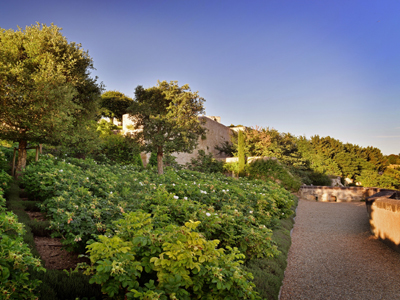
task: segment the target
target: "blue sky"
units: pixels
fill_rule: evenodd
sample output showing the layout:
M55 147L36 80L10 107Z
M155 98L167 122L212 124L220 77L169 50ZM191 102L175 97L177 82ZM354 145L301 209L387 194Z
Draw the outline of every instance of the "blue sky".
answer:
M3 2L0 9L0 28L6 29L29 26L38 22L60 26L68 40L80 43L93 59L97 70L93 72L104 84L107 90L118 90L133 98L136 85L155 86L158 80L177 80L180 85L187 83L204 98L207 115L220 115L224 124L271 127L280 131L310 137L317 134L364 146L378 147L385 154L400 154L400 1L374 0L350 0L310 1L306 0L220 1L215 0L113 1L40 1L21 0Z

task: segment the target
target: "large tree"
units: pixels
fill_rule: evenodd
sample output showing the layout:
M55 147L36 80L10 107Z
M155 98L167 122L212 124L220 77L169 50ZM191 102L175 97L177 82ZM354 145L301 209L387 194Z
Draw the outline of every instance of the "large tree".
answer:
M205 130L201 125L199 115L204 113L203 104L205 100L201 97L199 97L198 92L192 92L187 84L180 87L176 80L169 83L165 81L158 81L157 86L146 89L139 85L135 91L135 98L132 105L128 110L132 118L136 123L137 132L136 134L143 146L144 151L157 153L158 174L163 174L163 153L182 152L191 152L196 147L199 137L205 134Z
M48 26L39 23L24 29L12 30L0 29L0 138L19 142L17 169L16 176L26 167L26 150L28 142L56 144L66 140L70 137L74 126L84 126L84 122L92 117L96 112L102 85L97 84L95 79L89 77L93 65L92 58L82 49L80 44L69 42L61 33L61 28L54 25Z
M109 117L110 119L114 117L121 121L123 115L127 113L127 109L132 103L133 99L129 97L118 91L107 91L101 95L101 115L105 117Z

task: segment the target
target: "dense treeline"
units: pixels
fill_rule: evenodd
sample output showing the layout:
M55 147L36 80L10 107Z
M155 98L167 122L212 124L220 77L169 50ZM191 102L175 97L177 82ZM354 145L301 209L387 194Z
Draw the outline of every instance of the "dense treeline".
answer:
M286 167L292 174L300 178L301 182L306 184L323 185L330 185L331 181L330 178L340 176L342 179L343 183L352 184L358 183L364 186L373 186L385 188L400 188L400 170L394 167L389 168L389 164L395 164L400 163L400 159L398 155L384 156L378 148L374 147L363 147L349 143L344 143L331 137L322 137L315 135L308 139L303 136L297 137L289 133L284 133L280 132L275 129L255 127L256 128L244 128L245 138L245 153L247 157L257 156L276 157L282 165ZM225 144L216 148L222 152L235 155L237 151L237 137L233 137L232 145ZM348 178L346 183L344 178Z

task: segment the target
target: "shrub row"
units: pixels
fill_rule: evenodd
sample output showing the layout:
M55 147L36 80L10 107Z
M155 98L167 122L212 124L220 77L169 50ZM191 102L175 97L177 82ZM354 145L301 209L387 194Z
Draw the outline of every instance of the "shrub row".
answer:
M80 299L85 300L103 299L100 286L89 284L89 276L84 275L79 272L67 272L60 270L51 270L47 269L44 273L42 269L38 271L33 267L29 267L27 271L30 280L36 282L42 282L35 289L35 295L41 300L73 300ZM20 197L20 189L16 183L12 183L10 189L7 193L7 208L13 212L18 217L18 221L24 225L23 242L29 246L31 252L34 257L40 258L40 255L36 248L34 236L48 236L50 231L46 228L50 225L48 221L31 220L26 211L38 211L37 201L23 201ZM24 294L15 293L11 299L26 299Z
M290 215L293 197L276 183L227 178L220 174L206 174L185 170L176 171L168 168L163 176L158 176L154 170L139 171L133 166L101 165L92 160L58 159L49 157L27 167L23 181L25 191L43 201L41 208L51 217L51 229L64 239L64 244L82 251L87 243L91 266L86 266L86 273L92 275L91 282L101 284L103 292L118 299L128 298L193 299L197 298L224 299L259 299L251 282L252 276L241 268L244 259L264 258L279 254L271 238L271 228L280 220Z
M89 239L98 234L104 233L114 220L120 219L123 213L140 209L152 215L155 227L162 228L170 224L182 226L189 220L200 221L199 229L207 239L219 239L222 247L238 247L241 252L245 253L247 258L268 256L276 254L276 247L270 242L271 228L280 219L290 215L293 198L291 194L273 182L252 181L242 178L238 180L226 177L220 174L203 174L186 170L176 171L167 168L164 176L159 176L151 170L139 171L133 166L99 165L91 160L65 159L42 159L37 163L28 166L24 175L23 183L27 192L43 201L42 209L51 217L51 229L64 239L65 245L84 247Z
M23 236L25 232L23 224L18 222L17 216L11 212L6 211L6 201L3 196L5 191L9 189L11 181L11 177L0 169L0 237L0 291L1 299L36 299L37 289L40 284L39 280L30 278L28 268L37 272L46 270L41 265L40 260L32 255L28 245L23 240Z

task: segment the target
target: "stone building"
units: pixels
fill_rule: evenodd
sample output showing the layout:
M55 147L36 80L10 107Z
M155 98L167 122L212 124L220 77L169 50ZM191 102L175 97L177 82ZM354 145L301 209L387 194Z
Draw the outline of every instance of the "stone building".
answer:
M220 123L221 119L219 116L200 116L199 119L204 120L204 126L207 131L206 135L206 139L199 138L197 147L193 151L192 153L172 153L176 158L177 163L181 164L185 164L191 161L191 159L197 157L199 150L203 150L207 154L212 153L215 158L219 159L223 159L228 156L221 154L214 148L222 144L226 141L230 142L231 139L232 129ZM140 129L135 128L135 122L130 118L128 114L124 114L122 120L123 130L124 134L133 132ZM150 155L149 153L141 156L144 161L144 164L147 164Z

